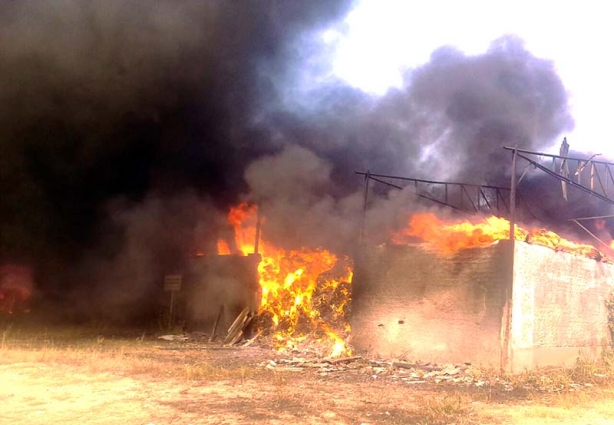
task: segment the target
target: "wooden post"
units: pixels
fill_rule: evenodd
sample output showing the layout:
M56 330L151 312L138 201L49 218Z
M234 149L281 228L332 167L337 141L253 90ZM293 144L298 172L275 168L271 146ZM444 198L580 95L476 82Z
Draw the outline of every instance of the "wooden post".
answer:
M170 292L170 300L169 315L168 326L169 330L172 328L174 311L174 297L175 292L180 291L182 284L182 275L166 275L164 279L164 289L166 292Z
M209 343L214 342L214 341L216 337L217 329L219 322L224 310L224 306L225 305L221 304L218 311L218 314L214 323L211 335L209 339Z
M172 329L174 309L174 295L175 291L173 290L171 291L170 292L170 301L169 318L169 322L168 327L170 331Z

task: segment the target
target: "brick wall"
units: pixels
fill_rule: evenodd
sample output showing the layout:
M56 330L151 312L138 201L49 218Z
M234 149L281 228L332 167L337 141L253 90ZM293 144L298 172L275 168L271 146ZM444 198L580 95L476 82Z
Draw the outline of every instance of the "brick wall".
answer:
M388 358L401 358L442 363L471 362L517 371L538 366L573 364L578 357L599 358L603 348L611 343L605 300L611 294L614 283L614 266L578 256L520 242L502 241L489 247L464 250L454 255L438 256L427 243L404 246L383 245L367 248L357 261L354 280L351 322L353 337L352 343L358 350Z
M361 259L357 261L354 281L351 322L353 333L352 343L357 349L385 357L440 362L468 362L499 365L501 354L501 331L506 292L511 280L511 244L500 243L487 248L464 250L455 255L439 256L425 244L405 246L384 245L368 248Z
M515 370L543 365L572 365L580 355L587 358L598 358L601 354L603 347L611 343L607 320L606 298L611 292L611 286L614 281L614 266L564 252L557 252L549 248L521 243L516 243L515 248L514 285L510 343L512 366Z

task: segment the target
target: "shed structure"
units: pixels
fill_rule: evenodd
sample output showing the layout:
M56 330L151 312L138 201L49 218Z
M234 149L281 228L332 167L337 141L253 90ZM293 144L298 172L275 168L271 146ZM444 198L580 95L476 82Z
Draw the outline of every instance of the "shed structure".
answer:
M579 356L591 359L598 358L612 339L608 324L607 298L611 296L614 279L614 265L524 242L504 240L487 247L464 249L454 254L442 255L427 243L365 247L356 264L353 287L353 298L351 322L354 346L357 350L388 358L399 358L440 363L458 363L465 362L504 369L511 372L543 366L572 365Z

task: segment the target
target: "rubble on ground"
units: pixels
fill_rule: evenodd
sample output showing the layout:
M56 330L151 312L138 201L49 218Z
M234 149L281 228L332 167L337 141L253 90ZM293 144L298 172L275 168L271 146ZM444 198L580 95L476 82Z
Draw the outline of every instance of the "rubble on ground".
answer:
M361 356L325 357L315 344L311 349L275 351L267 338L260 338L260 333L251 339L232 345L208 342L207 334L194 332L178 335L158 337L160 339L177 343L195 349L205 350L222 348L236 351L257 350L269 358L254 364L258 367L275 372L315 374L323 378L359 376L367 379L393 381L406 385L418 386L423 385L447 385L480 388L495 388L499 391L506 392L521 390L556 393L565 391L569 392L611 381L613 377L596 369L592 371L585 371L582 375L574 374L574 369L554 368L539 369L518 374L503 374L498 370L483 368L469 363L449 364L422 363L397 360L369 359ZM258 343L251 345L257 339Z

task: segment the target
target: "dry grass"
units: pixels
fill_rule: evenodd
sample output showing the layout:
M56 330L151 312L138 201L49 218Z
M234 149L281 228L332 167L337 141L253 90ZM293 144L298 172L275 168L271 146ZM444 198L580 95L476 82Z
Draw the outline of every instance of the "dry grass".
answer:
M424 417L421 423L426 424L446 424L455 422L458 423L472 423L472 418L475 414L471 406L472 400L467 395L455 394L447 395L441 398L435 398L427 400L422 413Z
M186 359L178 363L160 355L160 343L153 337L145 338L144 334L131 338L105 337L101 328L90 329L82 327L62 327L35 332L21 330L17 332L8 324L3 332L0 347L0 364L27 363L43 363L79 367L91 373L111 372L116 374L129 376L144 375L154 379L167 379L170 375L175 379L190 381L212 379L244 379L251 374L247 367L233 368L226 368L196 359ZM113 334L107 330L108 334Z
M249 358L249 350L227 351L157 341L154 336L135 332L130 333L102 328L42 328L7 325L0 329L0 416L5 422L19 425L52 423L75 424L146 424L150 423L205 424L303 423L308 424L549 424L614 424L614 403L609 402L613 395L614 359L608 354L601 363L581 361L572 369L543 369L502 377L493 370L474 369L470 372L480 379L503 379L514 388L525 391L493 394L492 388L442 385L412 386L402 383L344 374L332 375L324 379L315 374L269 371L254 364L267 358Z

